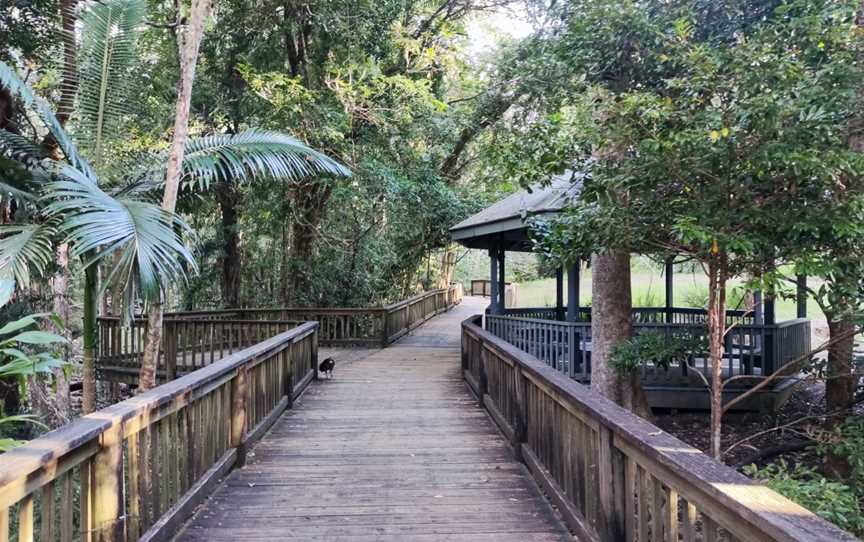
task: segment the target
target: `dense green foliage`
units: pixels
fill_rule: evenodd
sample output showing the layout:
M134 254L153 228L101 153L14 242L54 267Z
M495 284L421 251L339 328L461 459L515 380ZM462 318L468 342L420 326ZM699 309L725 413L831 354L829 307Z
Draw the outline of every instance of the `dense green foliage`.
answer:
M214 24L205 36L192 104L192 131L204 134L236 133L251 126L286 131L348 165L354 173L349 181L324 178L263 180L244 187L227 179L217 180L203 196L189 192L181 195L180 208L198 231L198 265L205 271L175 298L180 306L305 304L328 305L361 305L392 300L424 287L427 260L448 243L447 228L478 207L476 193L459 182L461 172L445 175L441 165L451 156L460 130L482 104L490 62L468 57L464 30L469 18L503 2L440 2L444 9L427 2L291 2L279 8L275 17L262 17L248 2L218 1L214 3ZM174 72L173 35L160 29L146 31L142 41L150 59L132 86L143 98L136 116L133 146L157 146L170 121L165 100L173 92Z
M744 469L747 474L765 482L772 489L846 530L860 535L864 533L864 517L859 500L859 496L854 487L827 478L815 470L798 463L793 468L782 460L778 463L770 465L762 469L751 466Z
M686 331L671 333L667 334L646 332L633 337L629 340L619 344L614 348L610 361L610 365L621 374L630 374L635 372L646 362L651 362L656 367L667 369L672 363L681 364L686 363L698 355L704 355L707 349L707 344L703 337L698 336Z

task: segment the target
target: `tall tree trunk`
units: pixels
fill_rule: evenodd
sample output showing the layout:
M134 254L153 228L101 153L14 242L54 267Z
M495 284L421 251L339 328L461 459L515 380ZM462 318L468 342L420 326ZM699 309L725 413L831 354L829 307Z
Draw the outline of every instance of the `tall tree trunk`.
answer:
M318 227L323 216L323 210L332 193L332 187L319 181L313 181L309 183L304 183L294 190L293 198L297 214L292 222L291 235L292 244L291 259L293 266L293 275L291 281L289 305L298 304L300 292L308 292L308 276L307 272L313 255L314 244L317 237Z
M70 309L68 295L68 281L69 275L68 244L64 243L59 245L56 251L58 270L49 281L52 293L52 311L58 318L63 325L59 326L52 323L52 331L65 337L67 341L71 340L71 334L69 328L69 315ZM71 417L70 392L69 381L63 368L53 369L55 384L54 403L53 408L58 426L68 422ZM64 359L69 362L71 355L71 351L67 343L64 349Z
M291 230L288 226L287 221L287 213L283 214L280 259L280 300L286 307L292 302L291 289L291 275L290 270L291 262L290 258L291 254Z
M241 275L241 255L238 214L237 210L240 194L234 186L227 183L222 183L216 192L221 211L223 243L223 249L221 257L222 277L221 285L223 306L227 308L234 308L240 306Z
M726 255L723 251L715 254L708 261L709 286L708 317L709 352L709 365L711 369L710 391L711 407L711 435L710 444L712 457L719 461L721 460L722 419L722 393L723 389L722 368L722 360L724 352L724 343L726 312L726 286L727 276Z
M856 380L854 374L853 352L855 338L852 332L856 324L848 317L842 317L836 319L828 318L829 340L839 337L843 338L829 345L828 352L826 391L826 407L828 412L842 411L849 408L854 401L856 388Z
M210 7L210 0L192 0L188 26L184 32L178 33L178 45L180 65L180 71L172 145L169 156L162 204L162 208L169 213L174 213L182 172L182 167L188 135L188 125L192 90L200 45L203 34L205 20L209 13ZM148 328L139 380L139 389L146 390L155 386L157 366L161 341L163 312L161 300L153 300L148 309Z
M610 357L616 345L629 339L632 334L632 306L629 253L621 250L612 250L592 256L592 287L593 297L591 326L592 346L591 388L619 404L623 404L623 378L609 363Z
M84 414L89 414L95 410L96 402L96 383L95 360L96 338L96 311L98 304L98 268L97 264L91 264L85 271L85 277L83 307L83 366L82 370L83 386L82 409Z
M313 252L313 247L316 236L316 228L307 223L294 222L292 229L292 237L294 241L292 247L292 262L294 262L294 273L292 274L290 291L291 297L289 305L296 305L300 303L300 292L308 292L308 269L310 265Z

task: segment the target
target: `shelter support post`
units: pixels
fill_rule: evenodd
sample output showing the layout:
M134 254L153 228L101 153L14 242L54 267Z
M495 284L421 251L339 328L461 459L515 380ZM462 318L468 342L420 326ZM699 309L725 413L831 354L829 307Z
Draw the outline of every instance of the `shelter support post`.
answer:
M505 266L505 249L499 249L498 254L498 271L499 275L498 280L498 314L504 314L506 306L506 289Z
M807 275L798 275L796 278L797 290L796 294L797 308L796 314L797 318L807 318Z
M498 301L497 301L499 289L498 288L498 251L496 247L489 250L490 262L490 308L489 312L492 314L498 314Z
M563 320L564 312L564 305L563 270L563 266L559 266L556 270L556 320Z
M568 266L568 282L567 305L567 321L578 321L579 302L580 270L580 262L578 261Z
M665 318L667 323L673 323L674 317L674 257L670 256L665 263Z

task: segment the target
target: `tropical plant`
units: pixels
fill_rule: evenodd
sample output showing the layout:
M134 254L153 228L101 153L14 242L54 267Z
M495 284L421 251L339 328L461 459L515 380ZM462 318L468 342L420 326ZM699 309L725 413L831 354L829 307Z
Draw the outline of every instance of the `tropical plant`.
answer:
M80 18L84 24L78 104L79 129L73 142L46 102L32 91L7 64L0 63L0 84L19 100L27 114L41 121L40 129L49 134L59 150L58 156L46 156L36 144L18 134L0 129L0 148L7 159L15 161L16 182L7 189L27 212L19 212L20 222L7 227L0 238L0 276L26 286L32 273L43 274L57 243L70 242L72 255L81 261L84 272L84 359L85 411L92 410L95 396L94 367L98 265L103 265L109 270L102 288L116 285L123 294L123 315L131 316L136 298L148 301L158 299L166 285L184 281L187 270L194 272L197 266L182 237L190 231L182 219L152 203L152 191L161 186L166 169L164 155L144 157L141 168L131 171L112 167L106 150L121 125L126 95L124 82L136 60L135 45L146 8L145 0L112 0L90 6ZM209 185L214 179L245 179L263 176L294 178L315 173L349 175L346 167L287 136L272 132L252 131L233 135L220 135L189 142L189 152L182 164L183 184L190 188Z
M67 342L64 337L38 329L39 321L49 318L47 314L35 314L25 316L0 327L0 379L17 378L19 387L24 388L30 375L43 374L51 374L52 369L65 367L65 363L50 352L42 350L46 347ZM24 423L31 424L41 427L45 426L33 415L22 415L0 412L0 434L5 436L5 427ZM0 452L4 452L21 444L20 440L4 436L0 436ZM13 292L7 283L0 281L0 305L5 304Z

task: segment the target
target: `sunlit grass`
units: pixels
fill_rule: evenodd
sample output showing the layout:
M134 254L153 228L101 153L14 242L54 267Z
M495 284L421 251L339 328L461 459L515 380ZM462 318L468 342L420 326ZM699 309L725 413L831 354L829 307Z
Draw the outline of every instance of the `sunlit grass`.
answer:
M660 273L634 272L631 276L631 287L634 306L662 306L665 302L665 279ZM548 278L517 283L516 307L532 307L555 306L555 278ZM676 307L692 307L699 306L694 302L701 297L707 296L707 277L700 273L679 273L674 274L674 302ZM794 300L778 299L775 306L778 321L796 318L796 304ZM591 301L591 270L583 269L580 278L580 305L588 305ZM812 318L822 318L821 312L814 300L808 299L808 316ZM730 290L741 287L742 280L732 280L729 285ZM740 295L730 295L733 301L737 301ZM567 281L565 276L565 304Z

